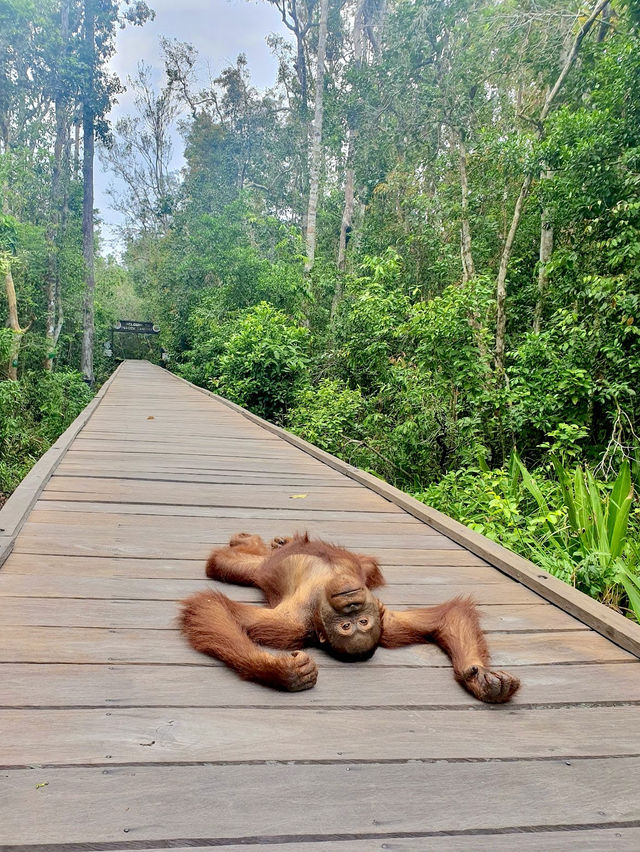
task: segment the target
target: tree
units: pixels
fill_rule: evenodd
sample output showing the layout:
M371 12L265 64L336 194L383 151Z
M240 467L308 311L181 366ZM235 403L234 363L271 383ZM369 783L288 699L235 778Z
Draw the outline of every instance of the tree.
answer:
M4 279L7 308L8 325L11 331L7 372L8 379L15 381L18 375L18 362L23 336L30 327L31 321L26 327L22 327L19 320L18 307L15 286L12 271L12 264L15 259L15 252L17 241L17 223L13 218L5 215L0 215L0 272Z
M496 283L496 307L495 368L499 383L503 381L506 343L506 319L507 273L513 245L534 175L530 171L523 179L513 212L509 229L502 252ZM553 85L548 91L542 107L536 120L538 138L542 138L545 122L549 115L555 100L575 62L582 43L601 14L608 5L609 0L598 0L590 15L580 28L563 63L560 71Z
M324 97L326 45L327 38L328 0L320 0L319 15L319 26L316 64L314 117L312 125L309 158L309 191L306 221L306 247L307 259L305 268L308 272L313 267L316 245L316 223L322 153L323 105Z
M85 268L85 288L83 304L83 328L81 368L87 382L92 383L94 379L93 363L95 274L94 267L94 225L93 221L94 187L93 179L95 143L96 134L106 137L108 126L104 117L110 106L113 97L120 87L118 80L108 74L106 64L114 49L115 28L117 23L127 21L135 25L141 25L154 14L142 0L125 0L122 16L117 0L83 0L82 51L84 74L82 98L83 150L83 252Z
M135 93L136 114L121 119L115 124L113 141L103 149L102 158L125 187L121 190L110 186L109 192L115 207L124 215L127 231L133 234L146 233L165 233L169 227L177 189L177 179L171 169L172 151L171 129L180 109L174 90L170 85L156 95L151 82L151 68L140 63L136 77L128 82Z

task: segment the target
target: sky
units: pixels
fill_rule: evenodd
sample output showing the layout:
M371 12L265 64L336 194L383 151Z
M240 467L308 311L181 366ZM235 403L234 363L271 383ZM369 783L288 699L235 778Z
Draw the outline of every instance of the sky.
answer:
M266 0L148 0L148 5L156 11L155 19L141 27L128 26L117 33L117 51L109 65L125 85L127 77L135 75L138 64L141 60L152 67L154 80L159 87L164 83L164 75L160 47L160 37L174 38L195 45L200 57L203 82L218 75L223 68L234 63L239 53L244 53L247 57L253 85L261 90L275 84L278 63L265 43L269 33L288 34L275 7ZM114 179L105 172L100 161L96 158L95 181L95 206L102 223L103 252L118 251L115 225L120 221L119 215L110 208L110 200L105 190ZM112 122L133 111L131 93L125 92L118 97L118 102L107 117ZM174 140L175 166L181 165L180 139L177 135Z

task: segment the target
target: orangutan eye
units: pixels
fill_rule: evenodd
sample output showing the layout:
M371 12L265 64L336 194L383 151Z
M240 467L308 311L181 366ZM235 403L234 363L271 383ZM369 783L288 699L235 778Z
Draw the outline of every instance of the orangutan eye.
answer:
M360 619L359 623L364 626L367 626L369 622L368 623L368 619L364 618L362 619Z
M351 626L351 623L349 622L345 623L344 622L341 626L342 630L346 632L346 631L350 630Z

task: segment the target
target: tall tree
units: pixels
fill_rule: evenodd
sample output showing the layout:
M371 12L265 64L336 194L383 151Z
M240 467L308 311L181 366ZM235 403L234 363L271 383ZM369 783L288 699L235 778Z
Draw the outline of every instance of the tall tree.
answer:
M19 320L18 305L12 270L12 264L15 260L15 251L17 240L16 228L17 224L13 217L0 214L0 273L4 280L4 286L7 303L7 321L11 334L7 372L8 379L15 381L18 376L18 360L23 337L30 326L31 322L26 327L22 327Z
M328 0L320 0L318 40L316 62L314 115L312 126L309 159L309 191L306 222L306 252L307 258L304 270L308 271L313 267L316 245L316 224L320 177L322 161L322 138L324 107L325 66L326 52L328 11L329 5Z
M123 26L126 21L141 26L153 13L143 0L126 0L121 13L117 0L83 0L83 23L82 28L83 56L85 76L82 101L83 150L83 253L85 268L85 284L83 304L83 331L81 357L81 370L87 382L92 383L94 378L93 367L95 272L94 265L94 226L93 217L94 195L94 162L96 133L106 137L108 126L104 118L110 106L114 95L120 88L119 81L108 73L106 66L107 61L114 51L115 29L119 21Z
M515 205L506 239L502 250L496 284L496 306L495 369L499 383L503 379L504 373L506 338L506 322L507 273L515 238L534 176L530 172L523 179ZM609 3L609 0L598 0L590 14L577 33L553 86L549 89L539 114L536 118L538 140L543 137L545 123L550 113L558 94L562 88L577 58L582 42Z
M96 5L99 0L84 0L83 44L87 75L82 108L83 140L83 214L82 218L83 254L85 269L85 285L83 303L81 370L87 383L93 383L94 309L95 278L94 259L94 166L96 105L95 100L96 50L95 38L96 22Z
M176 179L171 169L172 147L171 132L180 108L177 98L178 90L171 85L156 94L151 81L151 68L140 63L135 78L129 80L129 88L134 92L135 114L119 119L114 128L114 141L103 149L102 159L119 179L124 189L108 188L115 208L123 214L127 231L132 234L147 233L166 233L170 223L176 189Z
M47 308L45 333L47 344L47 350L44 361L45 369L49 371L53 370L55 351L64 321L63 302L58 260L58 253L64 219L64 183L68 181L69 158L66 158L67 177L62 173L66 166L63 162L64 151L68 148L71 114L74 105L74 89L69 71L69 60L71 32L71 12L72 0L61 0L59 12L59 24L56 37L52 41L52 91L55 121L55 134L51 180L49 221L47 226L48 262L46 281Z
M313 13L317 0L267 0L279 10L284 25L293 33L295 40L295 61L294 66L299 85L300 103L302 116L305 120L308 107L308 61L307 57L308 49L307 41L309 33L313 25Z
M345 271L346 255L347 236L351 229L354 209L354 184L355 180L354 161L355 148L358 130L356 116L348 116L347 145L345 164L345 175L344 204L341 222L337 262L338 270ZM357 0L353 18L352 40L353 44L353 64L357 83L357 75L361 68L364 54L365 9L367 4L367 0ZM332 315L334 314L339 295L336 291L332 306ZM354 104L354 112L358 111Z

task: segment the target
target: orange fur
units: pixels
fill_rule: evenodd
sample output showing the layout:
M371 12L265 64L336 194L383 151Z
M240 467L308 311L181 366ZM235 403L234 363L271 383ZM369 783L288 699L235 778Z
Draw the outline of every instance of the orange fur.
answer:
M213 551L207 562L206 575L213 579L258 587L264 592L268 606L264 607L235 602L218 592L200 592L184 601L180 626L194 648L221 660L244 678L278 688L297 690L311 688L317 680L317 666L300 648L323 641L341 660L368 657L378 644L390 649L433 640L450 656L456 679L478 698L491 702L506 702L519 688L519 680L505 672L490 670L487 644L480 627L477 609L471 598L460 597L432 607L403 611L388 611L369 591L385 584L377 560L304 535L274 539L268 547L260 537L241 532L232 537L228 546ZM274 655L263 646L293 652L285 655Z

